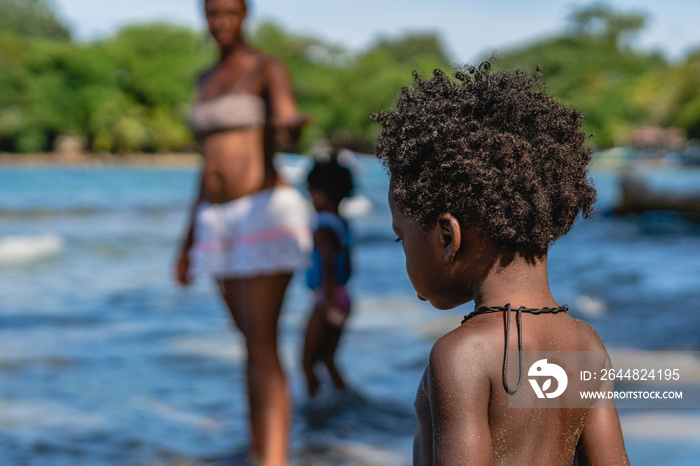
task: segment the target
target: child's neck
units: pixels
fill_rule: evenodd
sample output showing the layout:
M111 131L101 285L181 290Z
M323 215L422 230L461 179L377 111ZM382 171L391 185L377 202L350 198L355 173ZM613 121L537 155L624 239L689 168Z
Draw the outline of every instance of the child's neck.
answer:
M528 261L520 255L516 255L508 264L504 266L497 263L491 269L474 289L474 297L475 309L484 306L503 306L510 303L513 308L523 306L528 308L559 307L551 293L549 286L546 256L536 259L534 263Z
M328 212L337 215L339 215L339 206L338 204L334 205L329 204L322 207L318 209L318 212Z

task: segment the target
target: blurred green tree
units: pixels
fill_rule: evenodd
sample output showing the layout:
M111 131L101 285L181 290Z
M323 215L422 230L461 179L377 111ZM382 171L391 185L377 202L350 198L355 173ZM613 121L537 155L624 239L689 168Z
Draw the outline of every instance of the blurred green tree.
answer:
M641 52L631 47L631 38L641 30L646 23L646 17L640 13L619 13L604 5L599 4L574 11L570 18L571 24L567 32L517 49L504 52L499 58L498 66L509 69L520 68L532 71L541 66L548 89L555 97L578 107L587 114L585 130L596 135L592 142L599 147L608 147L627 143L634 126L649 123L652 118L650 105L638 103L648 98L655 99L642 84L655 74L667 72L669 65L660 54L652 52Z
M57 16L53 9L53 5L46 0L0 0L0 11L2 11L2 15L0 15L0 31L11 31L23 36L34 37L56 40L70 40L70 33L68 28Z
M674 105L675 109L667 120L669 124L686 129L688 137L693 138L700 139L700 49L697 49L694 53L690 54L686 62L677 69L675 78L673 81L677 90Z
M261 24L253 31L252 41L255 46L280 59L286 64L290 71L301 110L313 116L313 120L304 132L301 146L306 149L317 139L324 138L334 145L350 146L358 150L370 152L379 130L369 119L371 112L388 107L402 86L412 82L411 72L417 70L427 73L438 67L450 68L449 60L437 35L425 34L408 34L393 38L384 38L366 50L352 53L343 48L315 38L289 34L273 23L266 22Z
M575 10L569 17L574 36L601 38L617 46L628 45L632 38L640 33L647 23L647 15L639 12L617 12L610 6L604 3L596 3L589 6L584 6Z
M68 134L83 137L89 150L115 152L192 150L194 140L185 123L192 98L197 75L217 61L216 46L206 34L170 24L149 24L124 27L113 36L90 43L74 43L47 0L0 0L3 15L0 19L0 152L52 151L57 136ZM601 3L573 10L568 29L557 35L500 54L497 66L510 69L542 67L549 92L561 100L577 106L588 114L586 130L597 135L592 141L601 148L626 143L635 125L679 126L691 137L700 137L700 50L677 63L669 63L658 53L635 50L633 41L647 23L643 13L617 11ZM250 31L252 45L282 60L290 70L301 111L314 117L304 133L300 148L305 151L318 139L370 152L379 129L368 120L372 112L389 107L402 86L410 84L413 70L427 76L436 68L451 69L451 61L437 34L416 33L380 38L364 50L353 51L314 37L290 33L274 23L262 22Z

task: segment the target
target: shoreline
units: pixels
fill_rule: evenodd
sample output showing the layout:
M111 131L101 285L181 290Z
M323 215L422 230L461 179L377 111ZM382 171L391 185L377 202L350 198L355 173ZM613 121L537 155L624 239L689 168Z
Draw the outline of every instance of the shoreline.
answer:
M0 168L7 166L83 166L118 165L149 166L165 166L186 167L199 166L201 159L201 155L197 153L167 153L157 154L139 153L119 155L107 153L74 153L70 154L52 153L30 153L26 154L0 153Z

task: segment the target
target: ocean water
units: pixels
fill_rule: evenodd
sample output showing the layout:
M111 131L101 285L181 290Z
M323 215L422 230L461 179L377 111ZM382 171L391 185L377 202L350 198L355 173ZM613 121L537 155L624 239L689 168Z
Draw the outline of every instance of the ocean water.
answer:
M194 168L86 167L61 168L0 167L0 465L187 465L232 463L248 442L241 341L211 283L203 279L186 290L174 286L171 269L197 179ZM301 337L311 298L298 276L288 290L280 330L281 350L294 398L291 462L300 465L410 465L414 393L433 340L458 325L470 305L446 313L417 301L405 274L401 246L394 241L386 199L387 179L373 159L359 158L354 165L360 199L348 205L356 238L355 275L350 285L356 308L342 340L338 358L352 388L344 397L325 392L318 403L307 402L300 364ZM552 289L559 302L570 304L572 315L589 321L612 351L700 350L700 225L666 212L617 219L606 214L617 197L617 175L602 172L592 174L600 195L597 218L580 222L552 248L549 258ZM700 413L695 410L636 410L620 410L629 456L636 465L695 465L700 451ZM656 184L676 185L676 172L654 174ZM700 172L683 172L683 186L700 186ZM296 171L303 162L289 158Z

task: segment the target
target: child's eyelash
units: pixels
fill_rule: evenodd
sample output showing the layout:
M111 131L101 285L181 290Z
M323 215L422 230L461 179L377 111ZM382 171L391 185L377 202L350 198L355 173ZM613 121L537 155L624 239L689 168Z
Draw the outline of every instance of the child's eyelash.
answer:
M396 242L403 242L403 239L398 237L393 241Z

